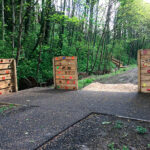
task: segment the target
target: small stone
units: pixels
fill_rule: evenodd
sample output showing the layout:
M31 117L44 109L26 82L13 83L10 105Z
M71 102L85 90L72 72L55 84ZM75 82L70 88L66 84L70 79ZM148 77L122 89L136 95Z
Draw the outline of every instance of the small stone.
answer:
M30 133L26 132L25 131L25 135L28 135Z

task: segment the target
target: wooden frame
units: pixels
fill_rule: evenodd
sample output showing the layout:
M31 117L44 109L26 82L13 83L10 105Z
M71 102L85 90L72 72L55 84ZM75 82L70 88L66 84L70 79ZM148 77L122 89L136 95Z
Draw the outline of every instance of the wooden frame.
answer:
M54 88L57 89L74 90L78 90L78 81L77 64L77 57L75 56L61 56L59 57L54 57L53 60L53 68L54 84Z
M18 91L17 78L16 65L16 61L13 59L0 59L0 95L7 94L14 92L17 92Z
M138 61L138 91L144 93L150 93L150 49L147 49L143 50L139 50L138 53L138 59L137 57Z

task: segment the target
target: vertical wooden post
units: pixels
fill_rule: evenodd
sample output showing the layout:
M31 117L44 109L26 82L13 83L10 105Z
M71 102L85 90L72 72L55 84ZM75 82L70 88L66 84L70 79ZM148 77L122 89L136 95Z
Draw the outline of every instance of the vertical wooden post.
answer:
M13 61L13 67L14 73L13 74L14 76L14 80L15 92L19 91L18 90L17 76L16 63L15 58Z
M76 75L75 73L76 79L76 85L78 91L78 69L77 71L78 66L77 59L76 60Z
M53 58L53 73L54 85L55 90L56 88L56 73L54 72L56 72L55 68L56 70L55 63L55 58Z
M139 50L138 53L138 59L137 57L138 65L138 92L141 92L141 50Z

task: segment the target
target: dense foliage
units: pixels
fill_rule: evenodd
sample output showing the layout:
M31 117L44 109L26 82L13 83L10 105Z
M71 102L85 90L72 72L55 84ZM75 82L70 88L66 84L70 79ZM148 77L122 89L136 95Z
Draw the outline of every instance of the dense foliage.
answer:
M55 56L71 56L73 55L78 56L78 64L79 72L84 72L91 73L95 72L102 73L106 73L116 66L111 61L111 57L113 56L122 61L127 65L132 63L136 63L137 51L139 49L150 47L150 33L149 35L150 27L150 5L142 0L67 0L22 0L7 0L9 1L0 0L1 4L0 38L0 58L15 58L17 62L18 79L31 76L36 78L40 82L46 81L52 77L52 58Z

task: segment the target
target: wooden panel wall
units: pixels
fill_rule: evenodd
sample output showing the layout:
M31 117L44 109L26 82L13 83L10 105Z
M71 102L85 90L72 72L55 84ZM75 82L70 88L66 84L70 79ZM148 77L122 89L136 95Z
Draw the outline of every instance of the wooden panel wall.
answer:
M17 92L18 90L17 80L16 65L16 61L13 59L0 59L0 95L7 94L14 92Z
M61 57L57 57L53 58L53 64L54 80L54 85L55 89L59 89L72 90L77 90L78 88L78 81L77 64L77 57L73 56L72 57L66 56L59 56Z
M145 49L147 50L139 50L138 53L138 88L139 92L146 93L150 93L150 49Z

